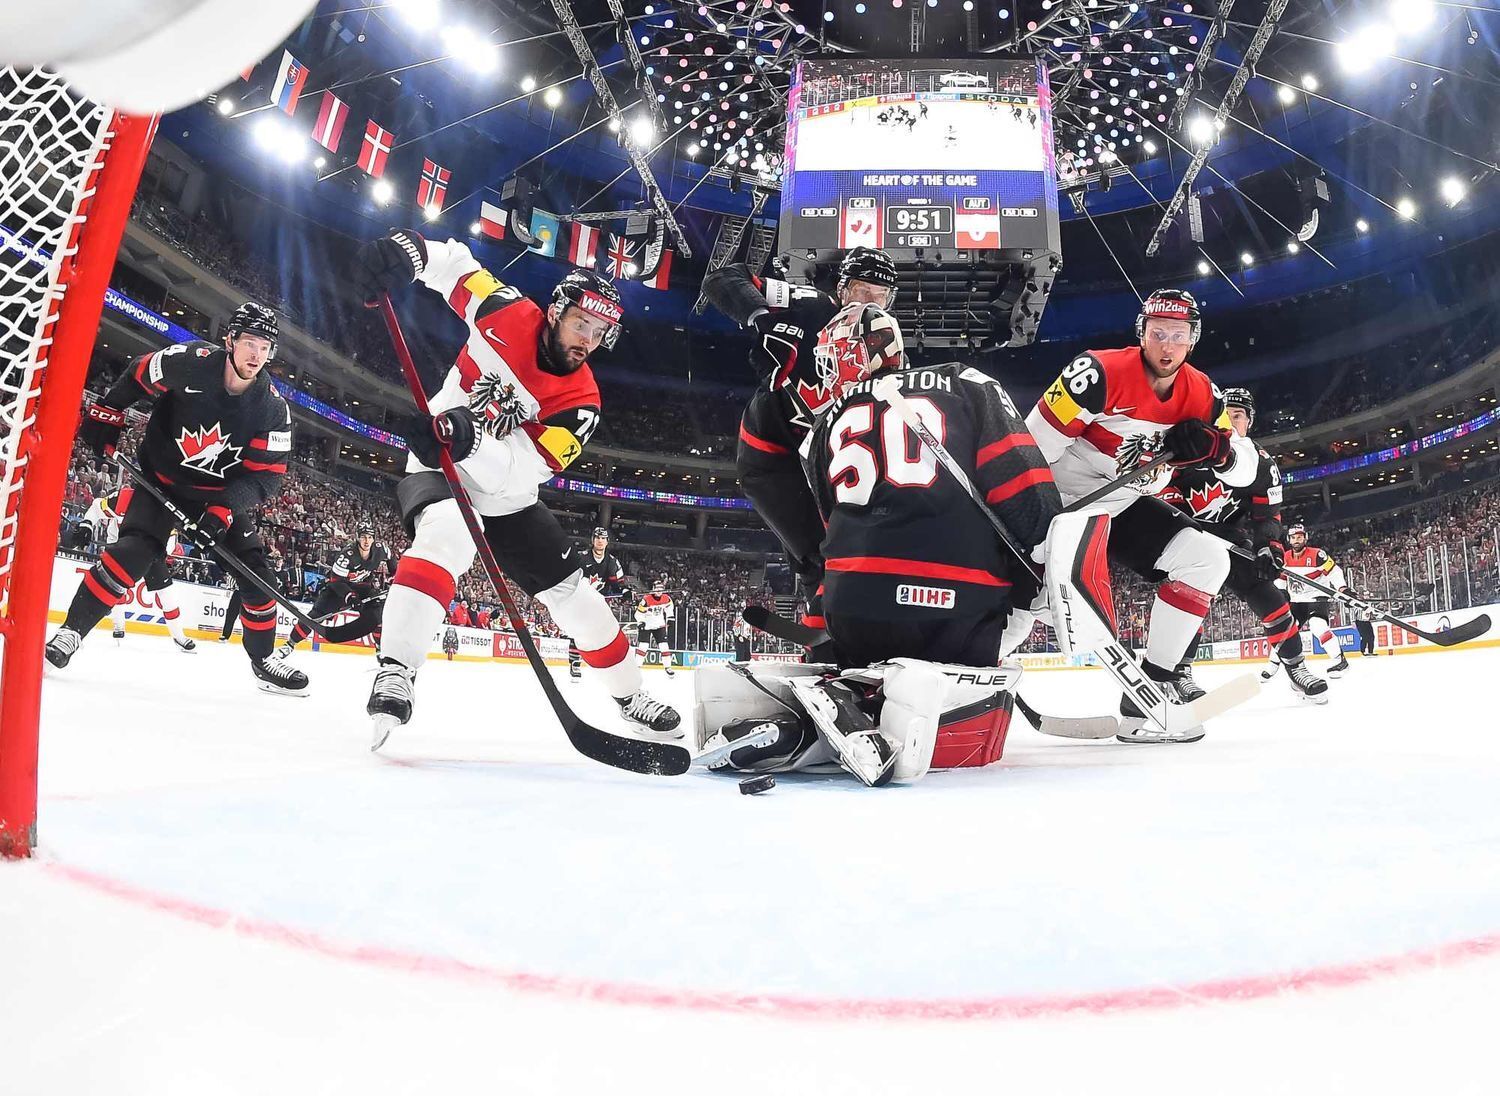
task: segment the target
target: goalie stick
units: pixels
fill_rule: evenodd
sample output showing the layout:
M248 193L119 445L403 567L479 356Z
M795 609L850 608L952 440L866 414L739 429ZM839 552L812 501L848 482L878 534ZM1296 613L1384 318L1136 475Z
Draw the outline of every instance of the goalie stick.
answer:
M1017 691L1014 695L1016 706L1036 731L1053 736L1076 739L1093 740L1114 737L1119 731L1119 722L1114 716L1078 717L1057 716L1039 713ZM761 605L747 605L741 615L750 625L778 639L810 647L829 639L827 633L788 619Z
M211 553L226 569L246 580L286 611L310 633L317 634L328 642L341 643L354 636L359 621L337 626L328 626L308 616L285 596L205 533L192 518L161 491L134 462L117 451L110 459L164 508L173 518L175 526L205 552Z
M517 608L447 448L441 450L442 471L476 547L480 559L530 665L570 743L581 754L606 765L636 773L673 776L687 772L693 759L689 751L681 746L613 734L584 721L567 704L539 652L527 626ZM388 294L382 294L379 305L409 390L418 411L430 415L427 398Z
M1101 662L1150 721L1159 729L1155 735L1145 734L1120 739L1132 742L1192 742L1204 737L1198 725L1257 695L1261 684L1256 674L1247 674L1208 692L1205 696L1187 704L1169 704L1163 688L1144 674L1136 658L1114 638L1094 649ZM981 512L1004 544L1033 575L1042 580L1036 566L1016 543L972 483L967 474L925 424L900 391L898 378L889 374L872 385L873 394L894 409ZM1064 509L1073 512L1168 459L1166 454ZM1068 606L1054 607L1054 616L1067 613Z

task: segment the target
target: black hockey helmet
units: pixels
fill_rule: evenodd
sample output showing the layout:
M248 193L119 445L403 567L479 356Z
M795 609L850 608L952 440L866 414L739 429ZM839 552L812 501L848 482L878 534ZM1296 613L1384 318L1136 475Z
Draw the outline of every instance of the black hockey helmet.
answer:
M1242 410L1246 413L1252 424L1255 417L1255 403L1253 395L1248 388L1241 387L1233 387L1223 390L1222 395L1226 408L1237 408Z
M591 539L603 539L608 541L609 537L609 533L607 528L601 526L593 528L591 535Z
M549 324L555 324L569 305L575 306L586 313L607 323L608 330L602 342L603 349L613 349L617 343L623 318L623 304L619 291L609 279L597 272L574 268L555 285L547 317Z
M1135 325L1137 337L1143 340L1147 320L1151 318L1176 319L1189 321L1191 329L1191 343L1195 345L1201 334L1201 312L1194 296L1185 290L1159 289L1151 293L1143 303Z
M367 521L359 523L356 528L356 538L367 536L374 538L375 533L373 524Z
M897 287L897 270L894 262L886 252L879 249L860 246L848 250L840 265L836 293L841 304L846 286L851 281L858 280L885 287L888 291L883 307L890 308L894 301Z
M231 341L241 334L249 334L265 338L271 343L270 357L275 357L277 344L279 337L279 324L276 313L272 309L254 302L246 301L238 307L226 324L226 333Z

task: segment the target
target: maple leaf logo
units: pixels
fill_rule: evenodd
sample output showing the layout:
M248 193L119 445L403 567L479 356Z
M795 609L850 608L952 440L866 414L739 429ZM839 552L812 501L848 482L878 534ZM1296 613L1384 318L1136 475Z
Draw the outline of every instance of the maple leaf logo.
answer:
M231 436L223 431L221 423L217 422L210 427L201 427L190 431L184 426L177 441L182 457L182 466L220 479L224 478L226 471L240 462L242 447L231 445Z
M1233 500L1221 481L1216 480L1202 487L1195 487L1190 489L1187 496L1188 505L1192 513L1196 516L1219 512L1227 507Z

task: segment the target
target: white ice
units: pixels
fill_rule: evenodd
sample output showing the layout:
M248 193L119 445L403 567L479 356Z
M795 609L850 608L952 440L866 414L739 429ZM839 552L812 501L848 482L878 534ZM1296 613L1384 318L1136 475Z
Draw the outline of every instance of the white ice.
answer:
M430 662L419 677L417 718L371 756L364 708L370 658L302 653L314 695L279 699L253 689L241 649L210 644L183 656L163 638L98 634L45 687L39 857L0 867L0 1091L4 1096L455 1093L1316 1092L1495 1092L1490 1055L1500 969L1500 747L1490 699L1500 648L1359 660L1320 709L1295 702L1281 680L1186 747L1063 742L1015 725L1000 766L934 775L915 787L871 790L839 777L784 777L767 796L739 796L734 779L699 772L674 780L620 774L571 753L525 666ZM1043 710L1093 715L1114 707L1110 681L1097 670L1028 673L1022 691ZM689 709L692 675L651 672L654 692ZM563 685L593 717L609 715L585 687ZM1202 669L1209 686L1247 667Z

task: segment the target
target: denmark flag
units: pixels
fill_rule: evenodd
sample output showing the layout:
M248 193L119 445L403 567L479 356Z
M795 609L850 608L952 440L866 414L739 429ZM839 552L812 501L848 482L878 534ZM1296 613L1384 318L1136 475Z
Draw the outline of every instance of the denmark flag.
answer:
M337 152L343 128L348 116L348 106L331 92L325 91L322 100L317 118L313 128L312 135L319 144L330 152Z
M394 145L394 134L385 130L373 121L368 121L358 160L358 166L373 178L380 178L385 170L388 156Z
M417 197L417 205L425 211L440 212L444 203L447 186L451 177L451 170L443 167L424 157L422 174L418 184Z
M595 226L575 221L571 227L571 237L568 252L568 259L573 265L592 268L595 264L595 251L597 246L599 230Z

